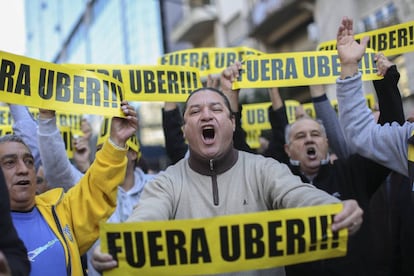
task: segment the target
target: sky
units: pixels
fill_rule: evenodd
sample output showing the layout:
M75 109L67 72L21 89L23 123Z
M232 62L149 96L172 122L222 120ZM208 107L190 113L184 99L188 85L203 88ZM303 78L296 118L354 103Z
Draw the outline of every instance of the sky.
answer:
M0 0L0 51L4 51L16 54L24 55L25 49L25 32L24 9L24 0Z

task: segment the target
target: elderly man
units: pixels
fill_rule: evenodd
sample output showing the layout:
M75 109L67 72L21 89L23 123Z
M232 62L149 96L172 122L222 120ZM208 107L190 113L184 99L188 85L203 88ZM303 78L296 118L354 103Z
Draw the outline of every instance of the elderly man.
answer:
M134 109L125 101L121 105L125 118L113 117L110 137L96 156L96 160L80 182L65 194L62 188L50 190L40 195L36 195L36 174L33 155L28 147L18 135L7 135L0 138L0 165L4 173L9 192L12 218L19 236L23 241L28 250L28 254L32 267L31 275L83 275L80 256L88 250L98 237L99 222L108 218L114 210L116 205L116 194L118 186L124 180L127 161L126 155L128 150L126 142L136 131L138 123Z

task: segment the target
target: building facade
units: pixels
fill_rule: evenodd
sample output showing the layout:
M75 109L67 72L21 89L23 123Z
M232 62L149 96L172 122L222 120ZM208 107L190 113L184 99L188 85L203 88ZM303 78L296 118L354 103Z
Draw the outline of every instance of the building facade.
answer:
M26 26L26 56L55 63L96 64L123 64L154 65L163 52L163 42L159 1L154 0L25 0ZM137 107L140 121L140 129L139 134L142 144L146 146L159 146L164 144L164 138L161 126L161 111L162 103L156 102L144 102L142 103L132 103ZM94 116L89 116L94 123L94 128L97 133L101 119Z
M318 43L335 39L338 25L342 16L347 15L355 19L357 32L362 32L412 20L414 16L414 2L410 0L350 0L342 1L318 0L125 0L25 0L26 8L27 56L51 62L62 63L131 64L156 64L157 58L166 53L189 48L247 46L267 53L277 53L315 50ZM164 140L161 124L161 113L162 103L155 102L135 103L139 109L140 123L140 139L144 145L164 145ZM414 78L407 78L414 75L414 53L391 57L401 71L400 87L406 112L413 110ZM280 88L283 99L294 99L304 103L310 101L309 87L305 86ZM246 89L241 91L241 102L246 103L262 101L268 98L266 89ZM328 95L331 99L335 98L335 87L331 84L328 88ZM371 94L374 90L372 84L366 82L366 91Z
M407 0L398 0L394 1L384 0L351 0L341 1L319 0L241 0L237 1L215 0L182 0L182 14L172 29L171 36L173 43L180 42L190 43L194 47L230 47L240 45L251 47L269 53L278 53L298 51L313 51L319 43L335 39L338 26L342 17L346 15L354 19L356 27L356 32L363 32L413 20L414 2ZM409 53L391 58L396 63L401 74L401 78L399 83L406 111L414 110L414 106L411 99L414 92L414 78L409 79L408 76L414 76L414 65L412 61L414 53ZM280 89L283 99L296 99L303 103L308 102L310 98L308 87L290 87ZM241 101L247 102L255 100L254 94L267 92L246 90L241 92L244 96ZM329 98L335 98L335 87L332 85L327 88ZM368 93L374 92L372 84L367 83L365 88Z

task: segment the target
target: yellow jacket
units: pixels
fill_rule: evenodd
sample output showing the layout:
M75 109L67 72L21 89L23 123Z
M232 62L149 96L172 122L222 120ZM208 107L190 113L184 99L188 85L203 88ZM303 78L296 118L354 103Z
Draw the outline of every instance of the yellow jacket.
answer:
M81 261L81 255L85 253L93 244L99 236L99 225L100 221L106 221L114 211L116 206L117 191L118 185L122 183L125 176L127 160L126 156L127 150L118 150L109 143L105 143L100 151L97 152L95 160L82 179L66 193L60 188L53 189L35 197L36 206L55 234L59 239L64 248L65 252L68 275L83 275Z

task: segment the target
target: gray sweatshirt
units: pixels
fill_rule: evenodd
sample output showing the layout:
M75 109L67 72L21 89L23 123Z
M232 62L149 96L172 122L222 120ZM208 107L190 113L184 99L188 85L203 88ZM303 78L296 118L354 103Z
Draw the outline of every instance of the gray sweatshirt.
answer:
M339 109L339 119L348 143L357 150L359 154L404 175L408 176L408 164L407 157L408 147L407 140L411 137L414 130L414 124L407 122L400 126L396 121L391 124L387 123L382 126L377 124L371 111L368 107L365 100L362 85L361 75L360 73L355 76L344 80L337 79L337 94Z

